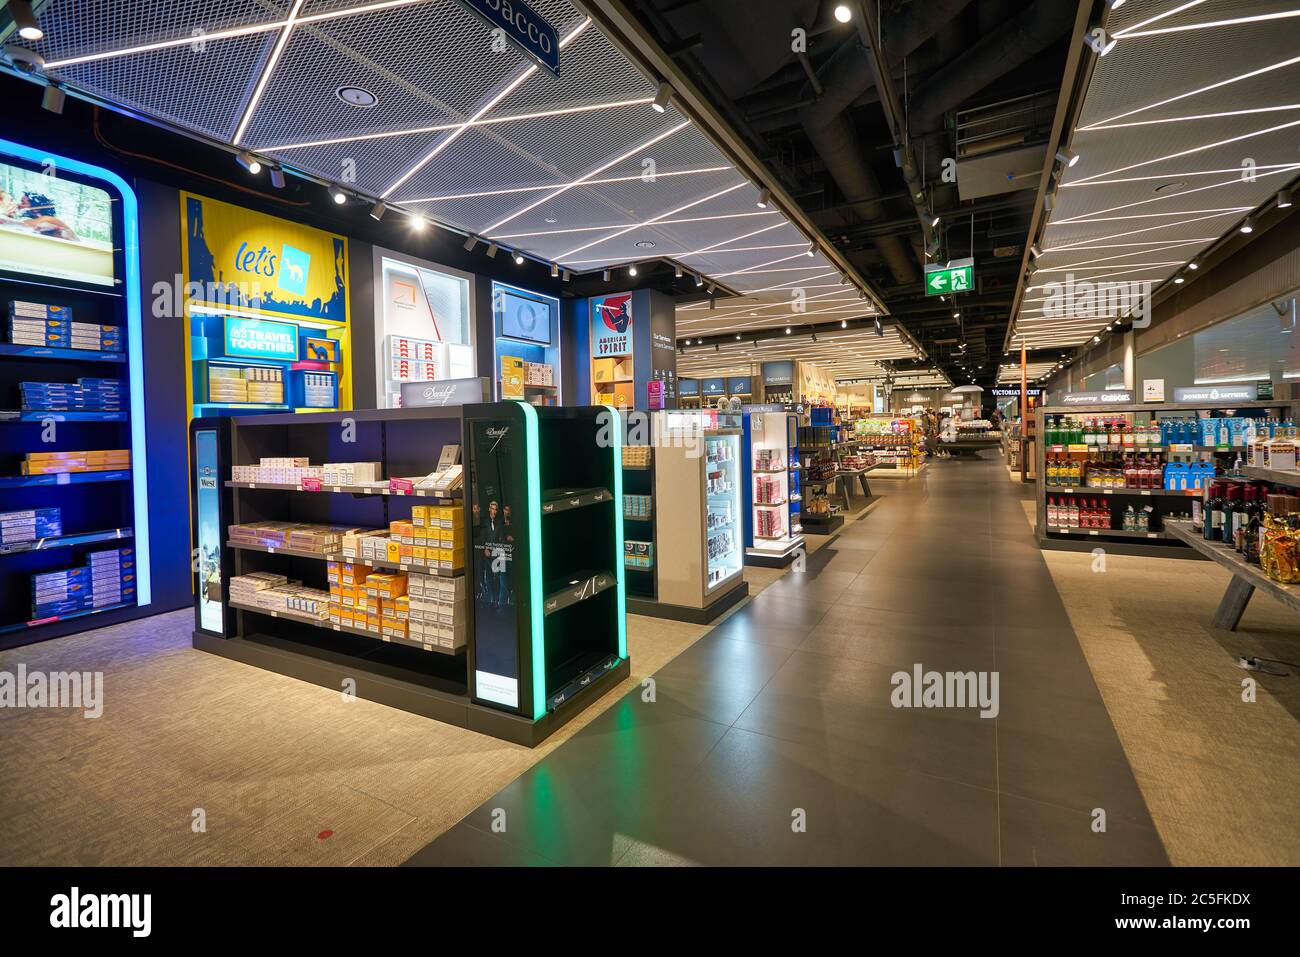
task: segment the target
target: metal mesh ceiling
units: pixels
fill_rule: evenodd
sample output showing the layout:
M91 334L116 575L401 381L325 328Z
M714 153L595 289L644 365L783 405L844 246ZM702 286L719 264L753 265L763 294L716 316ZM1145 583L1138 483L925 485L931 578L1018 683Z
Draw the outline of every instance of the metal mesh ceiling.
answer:
M1106 328L1116 312L1055 307L1065 281L1162 284L1300 173L1300 96L1300 19L1254 19L1297 10L1297 3L1274 0L1220 0L1198 3L1170 0L1129 0L1110 19L1117 46L1096 64L1071 144L1081 158L1064 175L1040 243L1043 253L1017 316L1012 341L1034 348L1081 345ZM1238 18L1251 22L1220 24Z
M838 379L873 377L884 377L886 369L881 363L888 360L911 359L916 356L910 344L901 337L896 326L891 323L884 326L884 336L877 336L874 329L853 329L819 334L815 341L806 333L774 336L755 342L750 339L713 345L685 346L678 350L677 369L679 377L702 377L708 375L747 374L753 364L786 359L796 359L812 362L831 372Z
M753 297L733 303L740 308L772 306L791 284L811 283L834 268L820 255L782 262L809 242L779 211L757 208L759 193L704 135L671 107L661 113L650 107L656 87L567 0L529 0L563 38L559 79L538 67L511 45L493 51L490 28L457 0L162 0L142 5L95 0L53 0L42 13L47 38L34 45L46 58L50 77L103 99L226 143L241 145L296 169L572 269L583 272L666 256ZM353 107L335 95L345 85L373 93L373 106ZM851 307L829 315L869 314L869 310ZM140 45L173 44L145 51Z

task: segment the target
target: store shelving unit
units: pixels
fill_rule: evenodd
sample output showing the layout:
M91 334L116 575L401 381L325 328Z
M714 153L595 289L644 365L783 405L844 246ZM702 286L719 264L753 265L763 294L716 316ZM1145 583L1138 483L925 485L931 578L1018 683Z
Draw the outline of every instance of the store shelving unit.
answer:
M749 593L743 577L743 486L746 471L742 451L742 416L714 411L667 410L652 414L654 454L654 507L657 515L672 516L655 540L655 600L637 596L628 600L631 613L699 623L711 622Z
M878 460L872 475L899 478L915 477L923 468L921 445L923 439L919 421L912 417L872 414L856 420L852 431L845 436L845 443L860 451L869 452Z
M624 508L624 527L625 541L624 564L627 592L629 603L641 600L652 603L657 600L657 520L659 512L654 499L655 489L655 449L650 445L631 447L625 444L622 455L624 498L625 503L632 501L637 497L649 498L650 504L649 515Z
M79 239L65 239L6 227L5 259L13 266L0 272L0 405L0 513L59 508L61 535L22 541L13 536L0 544L0 647L23 645L141 616L151 603L137 201L128 183L109 171L0 139L0 179L11 191L29 188L49 196L65 219L77 227ZM36 618L31 575L84 566L87 554L129 547L134 577L122 580L120 598L109 594L89 607ZM14 301L70 307L72 322L115 327L123 344L120 352L10 342L10 303ZM80 378L120 380L121 410L48 410L23 406L20 383L74 383ZM129 449L132 465L124 469L21 475L20 464L28 452ZM102 231L102 241L89 238Z
M630 672L626 635L622 447L623 417L610 407L535 407L521 401L465 406L467 502L477 521L467 523L468 566L475 616L474 640L469 645L469 693L474 706L497 715L499 720L539 741Z
M779 406L746 406L743 415L744 429L743 458L747 466L745 485L745 564L770 567L784 567L790 564L803 546L801 515L803 486L797 434L799 417Z
M199 419L190 425L196 508L193 533L200 550L194 647L334 689L353 681L357 696L532 746L578 711L577 694L557 704L555 696L564 692L570 636L603 635L601 648L626 649L621 622L605 592L622 594L622 579L613 574L613 506L621 484L607 470L596 485L565 489L567 495L543 495L538 480L554 490L559 477L540 464L534 439L512 447L522 477L516 508L476 509L471 496L458 493L449 498L371 486L323 486L318 489L290 485L231 481L231 468L269 457L305 456L314 464L357 461L381 463L386 477L413 477L433 472L446 445L466 449L466 476L475 465L488 468L481 455L475 461L466 441L485 412L509 418L515 435L537 435L522 420L524 405L514 402L467 407L481 418L463 420L459 406ZM273 611L229 600L230 578L258 571L276 572L310 587L325 588L327 561L346 561L341 554L229 541L229 525L275 520L383 530L393 521L409 520L415 505L449 505L463 509L465 543L462 569L434 569L402 561L353 560L375 568L465 580L465 647L438 648L284 610ZM473 561L485 527L501 531L505 553L493 557L524 578L509 594L523 596L521 618L530 626L534 612L544 620L541 660L546 661L541 714L533 715L528 697L525 708L504 709L476 694L474 677L480 618L493 564ZM609 527L610 552L591 576L583 606L602 607L610 620L600 629L587 611L569 611L564 594L574 576L566 547L579 554L584 537L575 530L601 522ZM563 440L594 442L594 429L568 427ZM561 466L583 460L570 449L560 456L552 437L551 461ZM491 619L485 623L488 647L497 633ZM610 673L626 672L625 654Z
M1187 558L1199 557L1185 542L1165 531L1163 520L1191 514L1194 502L1202 497L1203 490L1088 486L1086 471L1083 484L1050 484L1048 461L1052 457L1082 463L1097 458L1087 444L1048 444L1050 418L1067 415L1076 419L1125 419L1128 423L1143 425L1167 418L1201 418L1201 413L1258 410L1289 418L1290 404L1283 401L1236 402L1228 406L1203 403L1162 403L1040 407L1034 410L1031 434L1044 440L1031 442L1029 450L1034 457L1030 473L1036 477L1036 534L1040 547L1087 551L1102 544L1115 553ZM1195 442L1186 444L1125 446L1107 452L1121 468L1125 455L1146 456L1163 470L1170 460L1216 463L1217 479L1223 481L1237 456L1245 457L1245 445L1206 445ZM1110 528L1071 527L1049 521L1049 499L1094 501L1109 513ZM1148 528L1135 530L1122 528L1123 516L1130 505L1140 512L1150 507ZM1250 476L1250 469L1241 469L1244 477L1267 478L1263 475Z
M843 525L844 518L834 500L839 481L837 461L835 451L840 427L827 421L798 427L797 433L797 448L804 496L801 506L801 527L804 533L829 535Z

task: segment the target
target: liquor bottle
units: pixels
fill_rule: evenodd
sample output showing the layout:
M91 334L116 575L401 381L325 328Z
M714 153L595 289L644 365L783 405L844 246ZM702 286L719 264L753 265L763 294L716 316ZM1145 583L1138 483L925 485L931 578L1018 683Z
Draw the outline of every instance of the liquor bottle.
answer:
M1211 540L1220 542L1224 541L1225 511L1227 503L1225 485L1220 485L1214 498L1210 503L1211 515Z
M1243 552L1243 557L1248 564L1259 565L1263 531L1263 521L1265 502L1257 498L1244 531Z
M1079 500L1075 497L1071 497L1068 502L1066 513L1066 524L1072 527L1079 527L1080 523L1080 511Z
M1208 541L1213 541L1216 537L1217 532L1216 525L1216 507L1221 510L1222 502L1219 498L1220 488L1220 483L1211 483L1207 489L1202 508L1203 514L1203 538ZM1221 519L1221 511L1218 515Z
M1223 508L1223 525L1221 533L1221 537L1223 544L1230 548L1235 548L1236 542L1235 536L1237 531L1240 511L1242 490L1240 485L1232 484L1227 487Z
M1138 467L1134 457L1130 455L1126 457L1124 468L1124 487L1127 489L1137 489L1141 487L1139 476Z
M1123 530L1128 531L1132 531L1136 530L1136 524L1137 516L1134 508L1131 504L1127 506L1123 519Z

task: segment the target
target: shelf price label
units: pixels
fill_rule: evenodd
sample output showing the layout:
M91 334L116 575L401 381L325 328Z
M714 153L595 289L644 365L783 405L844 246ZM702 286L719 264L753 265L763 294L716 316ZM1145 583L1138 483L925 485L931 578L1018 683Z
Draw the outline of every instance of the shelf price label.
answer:
M308 477L303 477L300 482L300 490L318 492L322 491L323 485L322 480L318 478Z

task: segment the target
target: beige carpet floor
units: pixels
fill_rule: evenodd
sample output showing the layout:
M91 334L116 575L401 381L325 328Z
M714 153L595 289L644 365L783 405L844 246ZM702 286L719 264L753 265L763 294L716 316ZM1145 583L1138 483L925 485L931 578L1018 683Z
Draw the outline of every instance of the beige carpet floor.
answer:
M535 750L529 749L220 658L191 649L192 612L185 610L0 653L0 670L104 672L104 713L97 719L58 709L0 709L0 865L275 865L396 865L446 830L707 632L710 627L629 615L628 634L632 674ZM754 595L785 572L747 567L744 574ZM829 538L809 535L809 552L824 546Z
M1300 618L1276 601L1257 592L1236 632L1214 631L1209 623L1231 575L1212 562L1106 555L1103 572L1088 552L1044 551L1044 557L1170 859L1174 865L1300 865ZM1245 671L1235 662L1243 654L1282 660L1286 678ZM1243 682L1254 683L1254 701L1243 700Z

